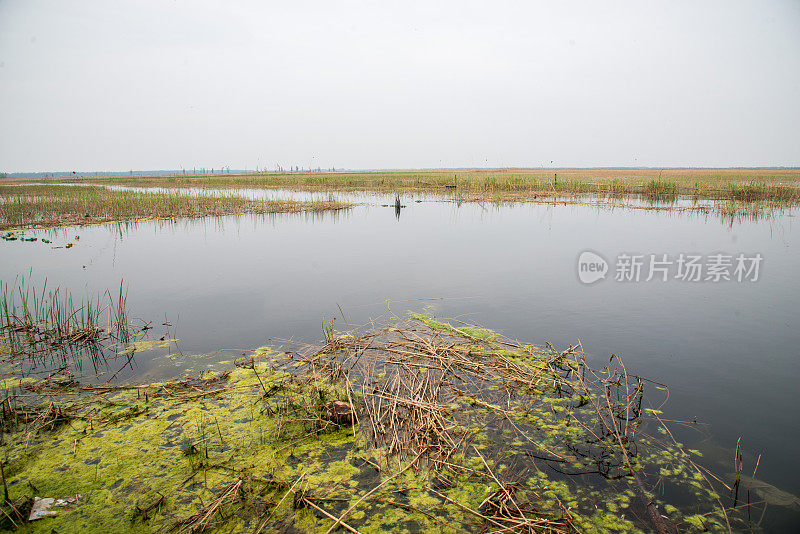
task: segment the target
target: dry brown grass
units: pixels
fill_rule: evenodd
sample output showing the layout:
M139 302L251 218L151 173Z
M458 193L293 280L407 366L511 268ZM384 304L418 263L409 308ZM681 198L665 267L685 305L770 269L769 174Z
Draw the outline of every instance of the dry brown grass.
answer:
M748 169L739 168L723 169L650 169L566 168L536 169L507 168L503 169L477 169L394 171L258 173L223 175L100 177L78 180L84 182L138 186L221 188L285 188L314 191L325 190L397 192L406 191L435 192L457 191L487 200L512 197L519 200L544 196L557 197L575 195L623 196L634 195L656 199L669 195L684 195L698 198L755 201L767 200L788 203L800 202L800 169L778 168Z
M122 191L92 186L36 185L0 185L0 229L77 225L136 220L146 218L191 218L209 216L221 216L246 213L261 214L332 211L350 208L352 204L332 200L319 201L253 200L235 195L192 195L177 191L154 193L138 191Z

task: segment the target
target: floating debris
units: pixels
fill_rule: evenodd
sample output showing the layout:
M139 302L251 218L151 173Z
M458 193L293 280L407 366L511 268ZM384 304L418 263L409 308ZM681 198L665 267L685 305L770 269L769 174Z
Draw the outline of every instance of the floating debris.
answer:
M52 498L46 498L34 497L33 504L27 521L33 521L41 519L48 516L55 516L58 512L51 510L52 507L70 508L77 504L78 500L82 497L79 493L74 495L58 499Z
M284 353L261 349L222 374L202 373L167 382L141 385L83 384L67 376L19 385L24 393L5 414L20 421L8 427L1 453L8 459L6 477L12 498L27 497L32 486L36 494L62 494L75 490L86 496L74 511L48 520L57 531L88 529L199 532L204 530L329 532L340 527L356 532L395 530L424 531L595 532L745 530L754 526L742 510L723 503L725 488L698 466L696 455L671 439L657 409L647 409L646 379L630 374L616 358L601 370L590 367L579 345L560 350L516 342L479 326L451 324L422 315L367 331L329 332L325 345L301 347ZM36 423L38 415L17 416L20 407L50 416ZM40 424L66 413L71 424ZM124 515L137 522L119 523Z

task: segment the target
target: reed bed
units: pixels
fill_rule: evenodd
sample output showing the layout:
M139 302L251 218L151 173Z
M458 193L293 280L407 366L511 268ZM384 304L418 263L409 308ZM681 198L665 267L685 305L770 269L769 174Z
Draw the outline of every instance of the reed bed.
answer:
M765 201L740 201L734 200L698 201L679 203L679 197L671 195L656 195L648 197L645 202L639 201L630 201L624 197L607 197L597 198L575 197L538 197L534 199L501 195L491 196L488 201L498 206L511 206L523 204L539 204L553 206L584 206L594 208L600 211L621 209L648 211L675 214L690 214L708 217L713 217L726 224L748 220L755 221L791 212L793 205L788 203ZM463 203L486 203L487 199L481 195L465 195L456 201Z
M181 191L153 192L117 190L94 186L70 186L48 184L44 185L22 185L18 186L0 185L0 229L92 224L106 222L136 220L146 218L188 218L249 213L260 214L332 211L346 209L353 205L332 199L315 201L251 200L234 194L224 195L192 195Z
M475 195L484 195L486 199L499 195L521 197L591 195L618 197L627 196L659 199L670 194L707 199L762 201L800 203L800 170L794 169L504 169L491 170L325 172L277 172L216 176L148 176L84 179L78 182L86 182L135 186L223 188L290 188L304 190L332 190L396 192L437 192L454 189Z

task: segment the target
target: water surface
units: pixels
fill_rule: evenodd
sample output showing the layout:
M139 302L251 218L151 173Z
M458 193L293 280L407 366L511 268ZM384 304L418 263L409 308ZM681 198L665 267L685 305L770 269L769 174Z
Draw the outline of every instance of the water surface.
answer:
M680 439L705 449L709 465L721 472L732 471L732 451L739 437L752 459L762 454L757 477L794 494L800 494L800 466L795 457L800 412L795 397L800 369L800 293L797 281L800 250L794 215L785 212L760 220L729 220L706 215L556 204L498 205L431 201L424 197L405 197L398 218L391 196L336 195L366 203L347 212L306 215L243 216L73 228L26 233L49 237L53 244L0 242L0 279L9 283L32 268L33 278L89 295L127 284L130 313L152 323L155 334L169 332L180 339L170 356L161 351L140 353L133 365L124 369L117 379L132 381L170 377L220 361L228 361L257 346L319 341L322 322L334 318L337 329L416 311L481 324L521 340L564 347L579 342L598 365L615 353L622 357L629 370L669 385L670 399L664 410L668 419L703 422L680 432ZM622 254L762 254L758 282L683 282L675 280L626 283L614 281L613 261ZM594 250L612 263L608 277L590 286L579 282L576 259L583 250ZM769 517L771 531L799 525L796 511ZM287 198L285 192L252 193L263 198ZM328 193L294 194L295 198L326 198ZM118 371L119 362L111 362L108 374ZM50 248L73 241L71 249ZM654 389L654 402L664 394Z

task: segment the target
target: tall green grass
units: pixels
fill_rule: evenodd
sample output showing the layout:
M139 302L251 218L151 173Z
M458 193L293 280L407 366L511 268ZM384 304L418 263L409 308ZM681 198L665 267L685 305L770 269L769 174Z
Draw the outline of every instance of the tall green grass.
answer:
M0 282L0 328L6 335L12 347L22 338L30 344L45 343L51 345L58 345L76 342L96 341L104 331L123 341L128 341L127 293L121 281L116 298L109 290L102 295L76 301L71 293L60 288L48 289L46 279L40 290L25 277L21 277L10 283Z
M19 277L11 283L0 282L0 332L7 354L13 361L26 362L33 368L41 366L56 368L73 365L80 371L87 359L97 373L107 361L106 353L114 347L126 344L131 340L132 328L128 321L127 294L121 281L119 291L114 294L110 291L81 299L74 298L73 294L58 287L49 289L46 279L40 289L24 277Z
M656 200L662 200L675 197L678 193L678 185L675 181L656 179L648 181L644 188L644 193L648 198Z

